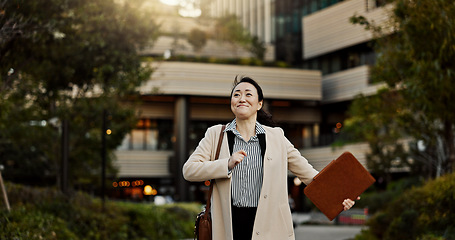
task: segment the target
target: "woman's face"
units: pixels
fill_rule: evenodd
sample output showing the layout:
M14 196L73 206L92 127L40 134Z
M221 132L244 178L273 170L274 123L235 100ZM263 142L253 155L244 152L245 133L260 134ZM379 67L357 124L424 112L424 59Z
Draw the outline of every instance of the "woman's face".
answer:
M244 120L254 118L256 121L257 111L262 108L263 101L259 101L257 90L251 83L242 82L236 86L232 94L231 99L231 109L237 119Z

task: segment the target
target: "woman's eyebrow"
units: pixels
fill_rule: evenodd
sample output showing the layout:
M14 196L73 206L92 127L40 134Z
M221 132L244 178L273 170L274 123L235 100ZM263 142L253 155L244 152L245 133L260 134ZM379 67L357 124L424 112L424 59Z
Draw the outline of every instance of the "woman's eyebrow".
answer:
M233 92L240 92L242 90L238 89ZM245 89L245 91L253 91L250 89Z

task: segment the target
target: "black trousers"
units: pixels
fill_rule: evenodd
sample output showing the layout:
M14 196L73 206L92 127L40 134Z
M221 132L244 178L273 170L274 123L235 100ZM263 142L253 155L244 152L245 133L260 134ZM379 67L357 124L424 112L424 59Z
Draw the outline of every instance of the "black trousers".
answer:
M251 240L253 232L254 221L255 219L257 207L239 207L231 206L232 212L233 239L236 240Z

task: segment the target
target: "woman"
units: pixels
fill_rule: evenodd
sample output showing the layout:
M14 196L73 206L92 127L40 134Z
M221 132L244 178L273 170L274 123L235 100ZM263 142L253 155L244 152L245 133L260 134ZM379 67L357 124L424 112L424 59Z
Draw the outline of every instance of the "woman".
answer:
M272 124L271 117L262 110L263 104L263 95L261 87L251 78L243 77L239 82L236 77L231 94L231 109L236 117L231 123L227 124L220 151L219 159L214 159L217 143L222 126L218 125L209 128L196 149L183 166L183 174L185 179L189 181L203 181L215 178L211 204L212 221L212 232L214 240L272 239L295 239L291 214L288 201L287 174L289 170L302 180L305 184L309 184L317 172L292 144L286 138L282 129L270 127L262 124ZM354 205L354 201L347 199L342 203L345 210L349 209Z

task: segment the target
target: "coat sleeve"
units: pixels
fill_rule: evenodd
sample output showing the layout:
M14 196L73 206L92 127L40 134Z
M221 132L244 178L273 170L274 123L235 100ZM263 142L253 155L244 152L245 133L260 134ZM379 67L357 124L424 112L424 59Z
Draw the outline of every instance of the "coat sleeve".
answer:
M299 150L295 148L293 144L285 137L283 132L283 136L285 143L285 144L287 151L288 165L288 169L294 174L304 183L308 185L318 173L318 171L310 164L306 158L302 156Z
M229 158L220 158L215 161L213 160L218 142L220 131L222 126L220 125L209 128L206 132L204 138L200 141L198 146L186 162L183 167L183 175L186 180L195 182L200 181L204 181L212 179L229 178L231 174L228 174L228 162Z

